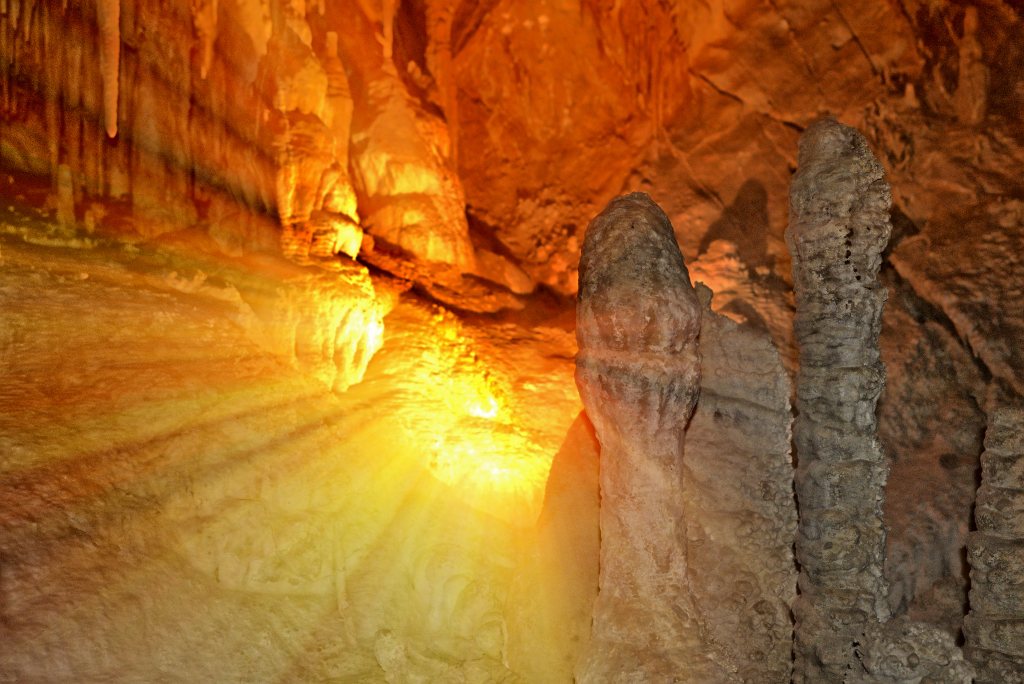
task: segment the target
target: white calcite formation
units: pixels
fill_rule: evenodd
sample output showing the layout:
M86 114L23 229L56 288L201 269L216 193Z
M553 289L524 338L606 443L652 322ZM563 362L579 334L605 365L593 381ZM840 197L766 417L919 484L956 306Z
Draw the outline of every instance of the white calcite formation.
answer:
M682 455L684 429L696 403L700 380L700 357L696 346L702 312L667 217L646 194L636 193L615 199L589 225L582 250L576 331L578 343L576 378L583 404L600 440L601 532L600 577L591 640L575 671L580 684L612 682L669 682L692 677L696 681L719 681L726 674L705 646L704 628L688 591Z
M965 620L964 630L966 638L965 654L977 667L979 684L1024 682L1024 409L1001 408L992 411L982 456L982 484L978 491L975 510L977 529L969 538L968 557L971 567L970 613Z

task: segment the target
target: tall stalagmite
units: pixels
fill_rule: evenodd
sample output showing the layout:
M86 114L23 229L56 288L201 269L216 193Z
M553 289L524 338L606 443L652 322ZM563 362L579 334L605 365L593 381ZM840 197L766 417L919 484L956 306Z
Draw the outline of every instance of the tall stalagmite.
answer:
M858 131L828 117L807 127L799 142L799 165L790 189L790 224L785 236L792 255L796 305L794 324L800 355L797 388L798 417L794 431L798 465L795 481L800 514L796 548L801 570L795 613L795 683L916 684L923 681L966 684L972 681L972 670L950 636L935 627L903 618L891 620L884 576L885 536L882 507L888 468L878 440L875 408L886 378L878 342L887 291L878 279L882 251L889 240L891 195L881 167Z
M683 490L683 434L698 395L700 360L697 344L702 312L668 218L646 194L634 193L614 200L589 224L582 249L577 307L577 382L582 400L600 441L601 528L600 593L595 605L592 638L575 672L580 684L616 682L728 681L728 675L701 640L705 628L690 597L687 584L686 539Z
M978 667L978 684L1024 683L1024 409L1001 408L992 412L985 441L985 451L981 457L983 481L977 495L975 518L978 530L970 536L968 557L971 567L970 613L965 620L966 655Z
M875 406L886 379L878 344L882 312L888 292L876 278L891 228L887 211L892 198L881 167L858 132L828 117L809 126L799 140L799 165L790 187L790 223L785 237L793 259L792 269L796 300L795 329L800 355L797 383L797 419L794 432L798 463L795 485L801 514L796 547L801 570L795 613L796 682L823 683L848 681L850 670L859 670L855 649L868 625L888 619L887 588L882 574L885 546L882 505L888 469L876 433Z

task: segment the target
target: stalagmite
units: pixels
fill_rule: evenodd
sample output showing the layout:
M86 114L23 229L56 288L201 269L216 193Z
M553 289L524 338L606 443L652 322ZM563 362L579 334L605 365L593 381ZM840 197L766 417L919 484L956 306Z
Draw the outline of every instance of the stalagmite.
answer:
M965 653L978 669L977 684L1024 683L1024 409L1001 408L992 412L985 440L985 451L982 455L982 484L978 491L975 509L976 532L971 533L968 549L968 559L971 565L970 613L965 620L964 630L966 638Z
M103 107L106 132L111 139L117 135L117 123L120 39L119 23L120 17L120 0L97 0L97 14L100 37L100 68L103 84Z
M796 492L801 512L796 547L801 572L795 613L795 682L803 684L867 682L906 683L923 681L970 682L971 671L950 637L933 627L904 620L888 622L887 586L883 576L885 545L882 505L888 470L877 435L875 408L886 378L878 342L887 291L878 279L882 251L891 233L888 211L892 199L881 168L861 134L830 117L809 125L799 140L799 165L790 187L790 224L785 237L792 256L796 306L794 325L800 353L797 387L798 416L793 434L797 452Z
M792 545L797 523L790 444L792 418L789 404L790 383L769 334L737 323L711 310L711 290L697 282L696 291L703 306L700 336L701 372L700 397L686 432L683 484L688 591L707 624L710 647L739 671L740 681L761 684L790 684L792 672L792 625L790 613L796 593L796 574Z
M798 462L796 489L801 514L796 549L801 568L800 595L796 602L796 682L844 682L850 670L858 668L854 648L868 624L889 618L883 575L885 532L882 521L883 486L889 473L876 434L875 406L885 380L878 344L881 317L887 293L876 278L891 229L887 211L892 198L882 170L858 132L829 117L808 127L799 141L799 165L790 187L790 222L785 239L792 255L796 305L794 324L800 355L797 383L797 418L794 433Z
M599 596L595 604L592 637L576 670L577 683L586 684L617 682L730 681L729 674L704 644L704 627L688 592L682 461L683 433L697 398L700 376L700 357L696 346L702 314L668 218L646 194L635 193L613 200L588 226L582 250L577 315L577 382L582 400L600 441L601 529Z

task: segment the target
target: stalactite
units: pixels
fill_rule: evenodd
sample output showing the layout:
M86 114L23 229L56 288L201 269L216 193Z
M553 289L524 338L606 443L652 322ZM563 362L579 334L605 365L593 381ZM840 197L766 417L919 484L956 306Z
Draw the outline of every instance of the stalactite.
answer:
M458 106L457 87L453 65L452 44L452 26L456 7L449 3L428 3L426 8L429 40L426 57L427 66L434 78L440 93L441 103L448 129L450 142L450 156L453 166L457 167L458 153Z
M977 684L999 684L1024 681L1024 409L999 408L992 412L985 440L985 450L981 457L982 483L978 491L975 510L976 531L971 534L968 547L968 559L971 566L970 613L965 620L966 654L978 669Z
M103 83L103 109L106 132L111 139L117 135L118 90L119 78L120 44L120 0L97 0L97 15L100 37L100 67Z
M194 27L200 41L201 49L200 75L202 79L206 79L213 59L213 49L217 34L218 8L218 0L194 0L190 3Z

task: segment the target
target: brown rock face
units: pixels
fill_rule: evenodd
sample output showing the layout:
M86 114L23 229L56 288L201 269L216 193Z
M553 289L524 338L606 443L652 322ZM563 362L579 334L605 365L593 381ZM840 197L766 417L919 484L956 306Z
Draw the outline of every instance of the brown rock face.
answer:
M696 347L702 313L667 217L647 195L636 193L616 199L589 224L582 251L577 316L577 386L601 444L601 540L600 593L594 607L593 636L576 670L577 681L586 684L608 682L667 682L686 676L713 682L725 674L703 646L700 620L687 588L682 452L683 432L698 396L701 361Z
M982 457L982 485L978 491L975 514L978 531L970 535L968 557L971 566L970 612L965 621L966 655L978 668L978 684L1024 682L1024 409L999 408L992 412Z
M878 344L882 312L887 293L876 278L890 230L887 212L891 199L883 171L860 134L830 118L812 124L801 137L799 166L791 185L790 225L785 236L792 256L797 310L794 323L801 359L796 383L798 416L794 433L798 457L796 488L801 517L796 549L801 568L800 595L796 603L796 682L843 682L857 663L854 647L868 624L888 619L887 590L882 574L885 544L881 504L888 470L876 434L875 406L885 380Z

